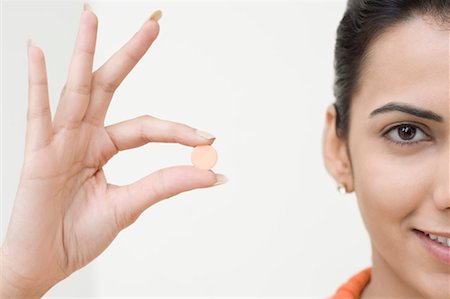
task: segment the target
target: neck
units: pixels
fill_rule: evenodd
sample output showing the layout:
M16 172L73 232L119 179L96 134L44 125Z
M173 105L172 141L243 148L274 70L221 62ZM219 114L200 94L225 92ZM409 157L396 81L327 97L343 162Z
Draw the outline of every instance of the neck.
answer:
M361 294L360 299L389 298L407 298L416 299L423 298L423 296L413 290L411 286L404 281L397 275L386 261L378 252L372 244L372 262L371 277L370 281Z

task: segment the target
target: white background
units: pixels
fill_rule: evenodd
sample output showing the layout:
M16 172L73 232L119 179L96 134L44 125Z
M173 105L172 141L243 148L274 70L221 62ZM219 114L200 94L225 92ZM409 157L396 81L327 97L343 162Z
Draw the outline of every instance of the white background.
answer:
M128 40L155 9L163 10L160 35L149 51L116 92L106 120L110 124L145 114L184 123L214 134L217 138L214 144L220 160L213 170L230 178L228 184L181 194L152 206L131 226L122 231L107 250L91 263L51 289L47 298L166 297L285 297L322 298L330 295L353 274L370 264L370 242L358 211L354 194L343 196L337 193L335 181L327 174L322 157L322 133L325 122L325 109L333 100L333 55L336 29L345 9L345 1L268 1L150 2L89 2L100 20L94 66L95 70ZM56 111L60 91L65 83L82 9L82 2L9 2L2 3L1 80L1 165L2 241L5 236L23 160L27 95L27 73L26 42L29 37L45 51L49 80L52 112ZM105 168L108 180L115 184L128 184L162 167L190 164L191 148L175 144L155 144L119 153Z

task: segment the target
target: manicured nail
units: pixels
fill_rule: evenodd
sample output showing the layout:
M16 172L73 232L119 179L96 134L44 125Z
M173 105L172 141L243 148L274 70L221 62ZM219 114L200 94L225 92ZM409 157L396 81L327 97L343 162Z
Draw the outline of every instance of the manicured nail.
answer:
M162 14L161 10L157 10L153 12L149 18L150 20L154 20L154 21L158 22L162 16Z
M35 46L35 44L31 38L29 38L27 42L27 47L30 48L31 46Z
M216 183L213 184L213 186L215 186L223 184L227 182L228 182L228 179L225 175L221 174L217 174L219 173L215 174L216 176Z
M85 12L88 11L92 11L92 10L91 6L87 3L84 3L83 7L83 11Z
M212 139L216 138L215 136L211 134L204 131L196 130L196 134L204 138L209 140Z

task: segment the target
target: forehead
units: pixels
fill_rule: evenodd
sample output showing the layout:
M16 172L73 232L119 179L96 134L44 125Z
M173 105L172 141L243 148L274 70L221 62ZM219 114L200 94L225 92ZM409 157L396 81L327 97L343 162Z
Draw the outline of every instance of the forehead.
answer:
M438 26L430 19L423 17L415 17L407 21L398 24L390 28L379 36L367 50L367 56L363 67L359 84L359 89L355 95L353 105L365 110L372 110L388 102L394 101L407 103L437 111L447 119L449 111L449 83L450 53L449 49L450 37L450 32Z

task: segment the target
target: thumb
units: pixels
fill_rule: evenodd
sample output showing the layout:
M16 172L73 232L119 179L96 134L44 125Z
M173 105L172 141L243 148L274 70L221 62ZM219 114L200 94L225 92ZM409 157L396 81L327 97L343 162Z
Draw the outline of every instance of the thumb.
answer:
M193 166L176 166L162 169L161 169L131 184L120 187L114 190L114 204L116 222L120 231L135 222L139 215L149 207L158 202L176 195L182 192L188 191L193 189L210 187L224 183L228 180L221 174L217 174L211 171L199 169Z

